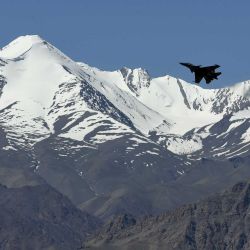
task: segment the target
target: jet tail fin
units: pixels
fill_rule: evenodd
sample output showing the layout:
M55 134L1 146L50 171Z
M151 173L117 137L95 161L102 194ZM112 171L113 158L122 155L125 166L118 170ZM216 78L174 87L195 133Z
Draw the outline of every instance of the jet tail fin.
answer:
M217 77L222 74L220 73L222 72L216 72L215 75L215 79L219 79Z

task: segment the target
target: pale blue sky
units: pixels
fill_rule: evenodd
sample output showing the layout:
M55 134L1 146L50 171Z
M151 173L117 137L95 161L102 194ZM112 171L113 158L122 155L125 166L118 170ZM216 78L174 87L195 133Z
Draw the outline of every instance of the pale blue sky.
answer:
M167 74L189 81L193 81L193 75L177 63L179 62L189 62L206 65L213 64L221 64L222 75L219 80L212 83L212 87L219 87L250 79L250 1L246 0L237 1L229 0L143 0L73 0L69 1L63 0L0 0L1 13L0 18L1 27L0 32L0 48L18 36L28 34L37 34L54 45L75 60L84 62L102 69L109 70L119 69L123 66L132 67L142 67L147 69L152 76L159 76Z

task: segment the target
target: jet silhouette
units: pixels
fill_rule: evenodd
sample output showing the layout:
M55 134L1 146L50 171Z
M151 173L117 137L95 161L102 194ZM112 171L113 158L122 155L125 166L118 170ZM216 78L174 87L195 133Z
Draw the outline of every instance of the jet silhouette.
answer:
M212 66L202 67L201 66L201 65L196 66L190 63L179 63L182 65L190 69L192 73L195 73L195 83L197 83L199 84L202 79L203 78L204 78L207 84L208 84L215 79L219 79L217 77L222 74L220 73L222 72L215 72L216 69L220 67L220 66L216 64Z

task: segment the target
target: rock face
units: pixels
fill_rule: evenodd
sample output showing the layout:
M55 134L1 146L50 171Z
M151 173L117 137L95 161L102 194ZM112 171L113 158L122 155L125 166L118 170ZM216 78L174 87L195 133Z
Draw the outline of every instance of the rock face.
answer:
M137 220L129 215L121 216L107 224L101 232L87 244L89 249L121 249L154 250L177 249L184 250L188 249L191 250L230 249L245 250L250 249L250 229L249 225L250 215L250 182L240 182L224 193L218 194L197 203L190 205L186 205L174 211L163 214L159 216L142 218Z
M140 94L141 89L146 88L148 88L150 84L150 77L147 71L143 69L140 68L132 70L124 67L120 71L124 79L124 81L132 92L134 92L138 97Z
M67 250L74 249L81 249L82 246L87 235L95 230L100 223L97 219L79 210L64 196L45 184L44 185L21 187L23 188L10 188L0 185L0 207L1 205L0 218L1 223L0 230L0 249L12 250L13 249L21 250L42 249L63 249Z

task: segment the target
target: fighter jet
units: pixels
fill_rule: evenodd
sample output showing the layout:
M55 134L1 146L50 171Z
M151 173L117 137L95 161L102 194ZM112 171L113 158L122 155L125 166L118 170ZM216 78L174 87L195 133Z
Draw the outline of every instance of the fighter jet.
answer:
M208 84L215 79L219 79L217 77L222 74L220 73L222 72L215 72L216 69L220 67L220 66L216 64L212 66L202 67L201 66L201 65L196 66L190 63L179 63L182 65L190 69L192 73L195 73L195 83L197 83L199 84L202 79L203 78L204 78L207 84Z

